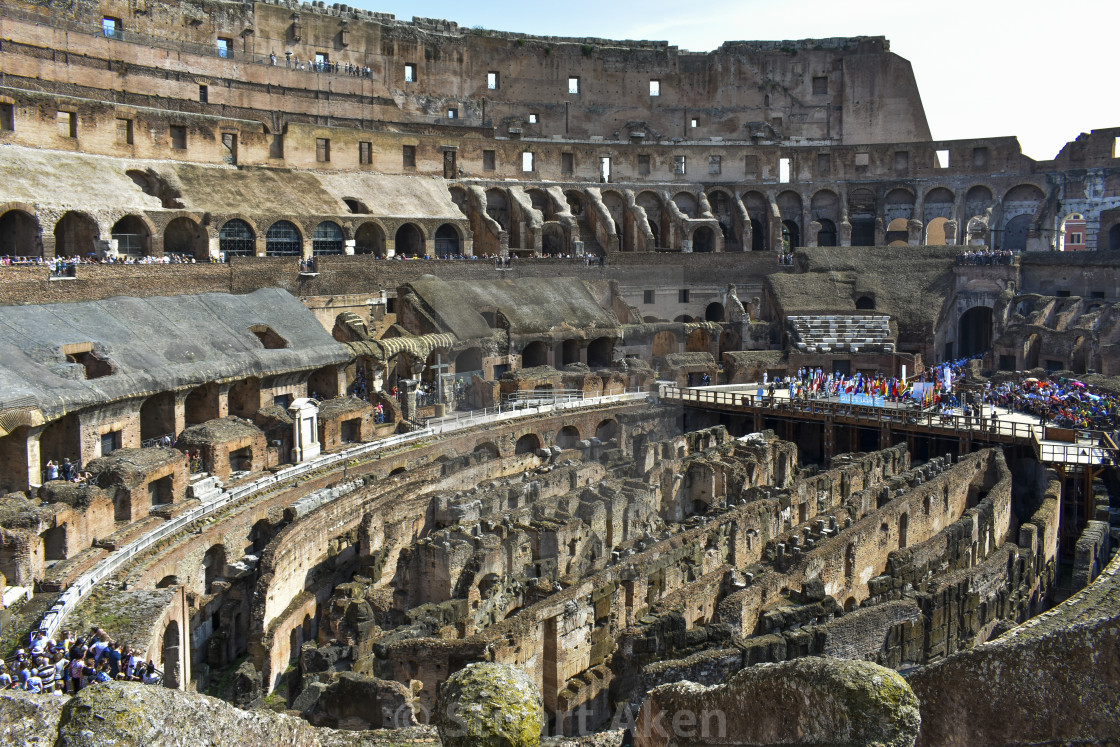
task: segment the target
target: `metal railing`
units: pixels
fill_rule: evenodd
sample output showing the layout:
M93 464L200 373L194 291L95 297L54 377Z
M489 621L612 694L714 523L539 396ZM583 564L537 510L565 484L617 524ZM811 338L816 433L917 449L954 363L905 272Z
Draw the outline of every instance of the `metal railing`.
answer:
M903 405L894 407L882 407L820 399L790 399L740 392L712 391L674 387L663 387L660 394L663 401L708 405L781 414L828 416L871 423L919 427L940 431L977 433L1026 440L1032 437L1035 425L1005 419L936 412Z
M432 421L423 429L405 434L397 434L384 439L359 445L279 470L275 473L226 491L213 501L198 507L162 524L157 528L115 551L69 586L45 614L38 627L52 639L66 618L97 584L116 572L135 556L171 535L214 512L310 473L378 452L417 442L438 435L483 424L531 416L548 412L632 401L648 397L649 393L638 390L622 394L588 398L578 402L564 402L514 410L498 408Z

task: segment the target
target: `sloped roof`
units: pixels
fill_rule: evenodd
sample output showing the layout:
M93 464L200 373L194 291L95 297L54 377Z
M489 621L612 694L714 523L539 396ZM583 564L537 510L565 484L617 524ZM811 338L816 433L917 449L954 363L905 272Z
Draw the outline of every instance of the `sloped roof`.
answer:
M510 334L523 335L575 332L564 337L595 337L603 335L617 335L620 326L613 314L602 307L582 280L568 277L479 280L446 280L425 274L405 286L415 294L440 328L453 334L460 340L488 337L493 332L479 310L493 307L508 321Z
M142 298L118 297L90 302L0 307L0 410L7 406L37 407L48 420L96 404L159 392L194 387L208 382L312 369L349 360L348 350L330 336L307 308L285 290L265 288L246 295L210 294ZM93 354L112 365L112 374L87 380L84 367L68 360L63 346L91 345ZM258 325L269 328L287 342L287 348L266 349L250 328Z
M88 213L99 210L158 210L162 208L161 199L146 194L125 172L136 167L142 170L154 162L134 161L116 158L4 145L0 147L0 202L15 201L69 207Z
M451 221L465 221L466 217L453 202L444 180L433 177L373 174L369 173L343 173L326 172L316 174L324 189L340 203L345 199L357 199L369 208L371 215L386 218L441 219ZM348 212L348 208L343 207L343 213Z

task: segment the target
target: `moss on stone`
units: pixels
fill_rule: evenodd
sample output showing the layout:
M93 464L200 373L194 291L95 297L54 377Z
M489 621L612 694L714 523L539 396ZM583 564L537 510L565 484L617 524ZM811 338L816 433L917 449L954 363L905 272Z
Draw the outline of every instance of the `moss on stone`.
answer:
M531 747L539 744L543 725L543 714L541 698L534 684L524 672L512 666L492 663L474 663L452 675L442 686L436 717L436 722L443 747Z

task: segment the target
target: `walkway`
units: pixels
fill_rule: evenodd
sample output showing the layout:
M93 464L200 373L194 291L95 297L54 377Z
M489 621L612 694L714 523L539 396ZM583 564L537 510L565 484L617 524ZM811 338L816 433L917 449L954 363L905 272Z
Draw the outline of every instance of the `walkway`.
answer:
M356 458L364 457L436 436L479 426L567 410L586 409L607 405L641 401L650 397L647 391L631 391L620 394L579 399L511 410L501 407L455 415L432 421L423 429L357 445L292 466L220 493L215 499L160 525L155 529L109 555L60 594L57 600L40 622L39 629L47 633L48 638L53 638L67 617L96 585L117 571L132 558L158 542L214 512L255 496L266 490L313 472L343 464Z

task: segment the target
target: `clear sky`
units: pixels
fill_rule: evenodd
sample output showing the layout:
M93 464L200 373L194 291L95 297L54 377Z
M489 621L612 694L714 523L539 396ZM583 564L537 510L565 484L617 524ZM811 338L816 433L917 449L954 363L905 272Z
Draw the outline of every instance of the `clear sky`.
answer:
M1027 155L1039 160L1052 159L1066 142L1091 129L1120 126L1120 88L1116 30L1120 17L1118 0L1019 0L944 0L920 3L909 0L709 0L695 3L665 0L633 2L576 0L558 3L487 0L465 3L446 0L346 0L352 6L390 13L405 21L415 16L447 19L463 25L537 35L664 40L683 49L708 52L728 40L771 40L868 35L887 36L893 52L911 60L934 139L948 139L1016 135Z

